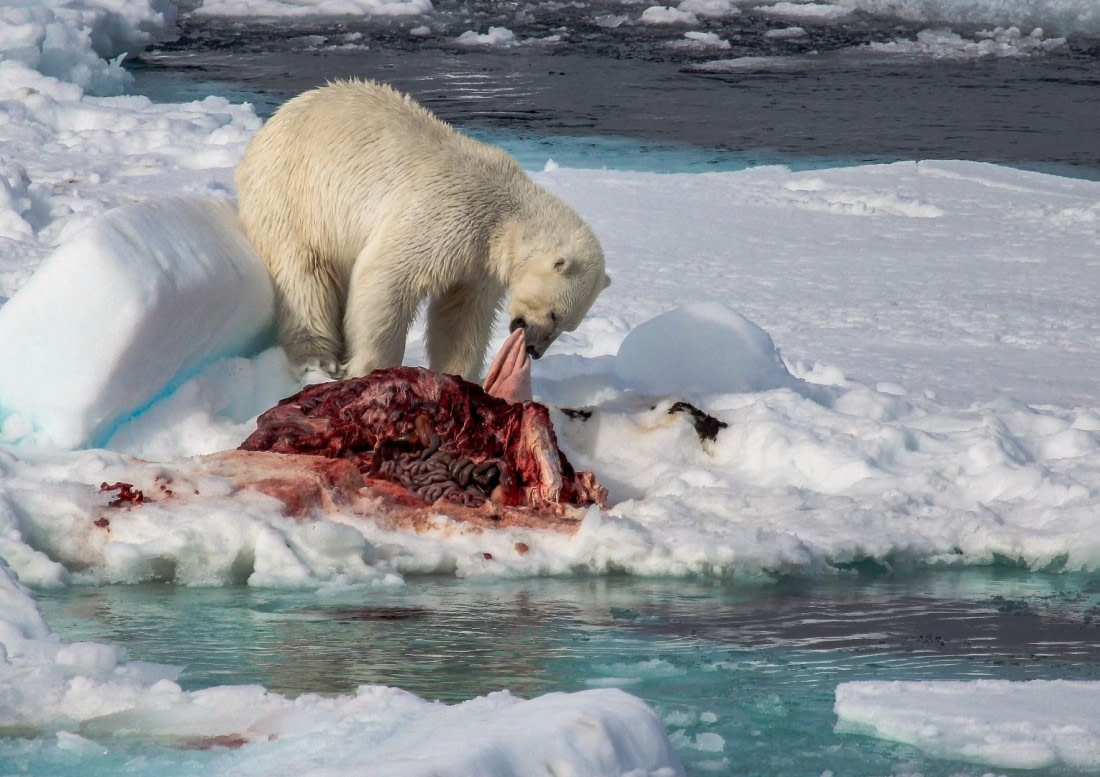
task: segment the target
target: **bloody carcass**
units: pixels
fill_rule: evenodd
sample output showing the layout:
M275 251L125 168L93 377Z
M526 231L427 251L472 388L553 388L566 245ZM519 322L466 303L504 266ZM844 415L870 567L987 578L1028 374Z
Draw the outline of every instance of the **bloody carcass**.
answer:
M428 505L459 519L478 515L498 518L518 511L560 515L568 509L604 504L607 493L590 472L576 472L558 447L547 407L533 401L510 402L458 377L412 367L398 367L376 371L364 377L312 385L259 416L256 431L240 446L240 450L315 456L351 463L362 477L365 488L405 504L411 510ZM515 357L517 347L523 352L519 331L508 341L490 371L489 390L508 395L529 390L529 379L523 379L524 361Z

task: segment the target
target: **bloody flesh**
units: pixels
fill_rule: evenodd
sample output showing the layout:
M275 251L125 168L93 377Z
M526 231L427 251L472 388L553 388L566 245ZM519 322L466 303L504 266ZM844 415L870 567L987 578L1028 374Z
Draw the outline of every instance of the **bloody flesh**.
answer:
M349 459L368 481L386 481L406 487L427 503L439 498L471 506L487 500L500 505L552 510L562 505L583 506L603 503L607 493L588 472L577 473L559 449L546 406L533 401L513 403L490 395L478 386L458 378L410 366L378 370L362 377L310 386L259 416L256 430L239 449ZM426 480L441 481L440 470L453 482L442 489L432 490ZM478 469L492 475L485 485L475 482Z

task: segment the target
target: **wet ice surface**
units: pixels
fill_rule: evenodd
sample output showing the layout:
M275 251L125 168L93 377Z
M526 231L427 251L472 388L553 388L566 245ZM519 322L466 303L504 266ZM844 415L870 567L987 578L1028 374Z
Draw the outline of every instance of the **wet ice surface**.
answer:
M908 746L835 731L834 692L839 684L859 680L1100 679L1099 590L1095 576L1029 574L1005 568L882 577L869 568L846 579L758 586L617 578L475 582L441 578L410 578L405 587L387 590L314 593L242 588L199 589L157 585L59 589L37 595L42 612L65 640L89 639L123 645L132 657L185 666L179 683L189 689L234 682L256 682L292 696L304 692L347 693L363 682L396 685L429 699L459 701L504 686L525 697L552 691L618 686L648 701L661 717L690 775L738 773L748 765L758 774L882 774L980 775L989 768L925 755ZM1053 768L1043 775L1073 773Z
M693 24L643 23L644 6L614 2L501 4L438 2L430 14L369 19L281 19L276 22L196 15L184 18L181 39L145 53L135 66L139 90L156 91L165 73L255 93L258 111L265 113L290 96L332 78L358 76L384 80L409 93L458 126L504 129L529 135L628 136L649 143L680 143L747 154L759 161L817 158L852 161L957 158L1041 167L1073 165L1073 174L1096 177L1100 156L1092 140L1100 131L1096 30L1082 23L1059 33L1056 16L1045 18L1047 29L1009 32L964 17L948 28L933 17L904 20L852 13L842 18L785 16L745 6L723 16L696 15ZM464 33L482 36L479 43L459 43Z

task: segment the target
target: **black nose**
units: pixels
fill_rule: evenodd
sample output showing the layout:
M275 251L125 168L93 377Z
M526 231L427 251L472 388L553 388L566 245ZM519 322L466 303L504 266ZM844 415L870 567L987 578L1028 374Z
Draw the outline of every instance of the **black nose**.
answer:
M542 353L536 349L536 347L532 345L528 345L526 348L526 352L534 359L538 359L541 358Z
M511 321L509 329L510 332L513 332L518 329L522 328L526 328L526 321L521 317L517 317Z

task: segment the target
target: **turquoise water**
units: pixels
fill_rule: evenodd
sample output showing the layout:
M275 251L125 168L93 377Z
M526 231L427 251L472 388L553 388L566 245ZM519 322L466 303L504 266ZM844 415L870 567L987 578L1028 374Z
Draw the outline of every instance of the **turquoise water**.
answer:
M429 699L456 702L506 687L523 696L615 685L647 700L661 716L689 774L786 775L982 775L980 765L930 759L910 747L869 738L834 734L833 699L837 683L863 679L1100 679L1100 576L1026 574L1007 567L880 577L855 575L841 580L786 580L766 586L610 578L481 582L443 578L411 578L399 588L323 592L181 587L165 585L75 587L37 593L42 612L63 639L105 641L126 647L131 658L182 666L181 686L196 689L221 684L258 683L292 696L305 692L349 693L360 684L395 685ZM0 774L188 774L232 765L233 751L180 751L151 743L108 741L96 759L75 758L51 737L0 740Z
M662 173L694 173L735 171L763 165L784 165L793 170L809 170L861 164L853 160L805 157L793 157L775 152L736 153L717 148L711 149L682 144L657 143L622 137L578 136L535 136L481 128L465 128L466 133L484 142L503 148L516 158L525 169L538 171L544 169L549 159L561 167L587 169L605 169Z

